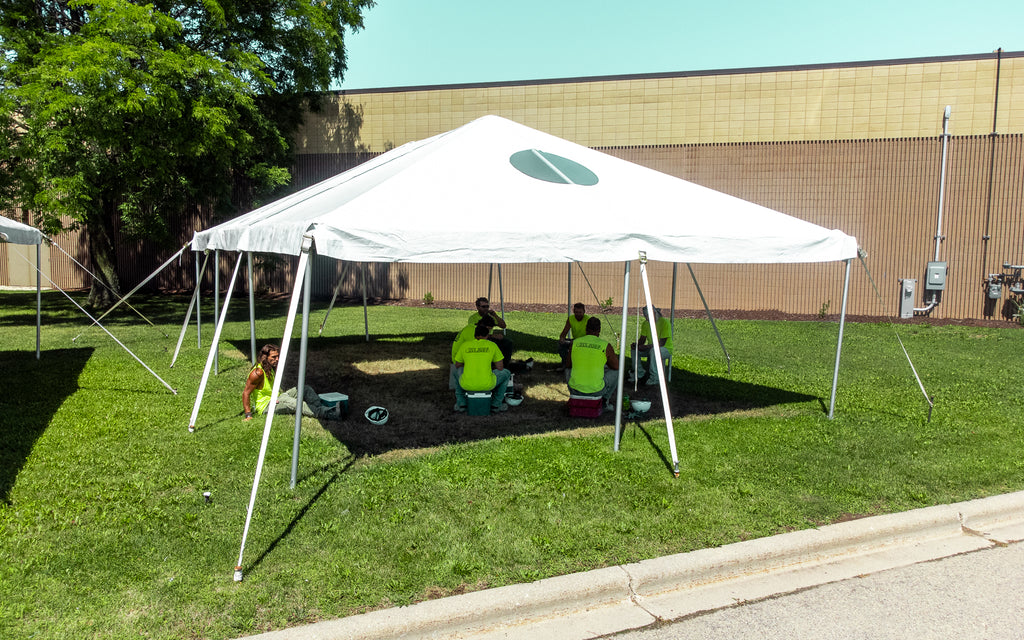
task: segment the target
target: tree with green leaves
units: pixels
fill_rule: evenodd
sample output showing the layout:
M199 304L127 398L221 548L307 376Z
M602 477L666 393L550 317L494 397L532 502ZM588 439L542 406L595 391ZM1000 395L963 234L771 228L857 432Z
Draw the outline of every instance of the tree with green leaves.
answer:
M18 208L31 213L36 224L51 235L80 225L86 229L94 272L110 290L119 291L112 239L115 227L129 238L167 239L167 216L190 202L211 203L224 213L242 208L289 180L290 137L313 96L341 78L346 68L344 34L363 27L362 13L374 4L373 0L160 0L147 4L125 0L0 0L0 178L0 208ZM94 281L90 296L91 304L104 307L112 301L109 291Z

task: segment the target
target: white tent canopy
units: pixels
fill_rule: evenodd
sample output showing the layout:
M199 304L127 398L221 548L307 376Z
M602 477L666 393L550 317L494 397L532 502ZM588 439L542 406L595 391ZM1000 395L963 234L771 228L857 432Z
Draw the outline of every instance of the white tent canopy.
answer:
M36 228L0 215L0 240L14 244L29 245L36 245L36 283L37 293L36 358L40 359L41 349L41 273L39 269L41 262L41 246L45 235Z
M37 245L41 244L44 238L43 233L36 228L6 217L0 215L0 239L14 244L33 245Z
M193 250L217 249L299 255L303 233L310 233L318 254L358 262L476 263L603 262L634 260L644 250L650 260L695 263L787 263L837 261L856 257L855 238L588 148L496 116L485 116L453 131L398 147L362 165L194 236ZM532 178L515 167L509 158L525 150L534 164L543 164L554 154L549 177L577 179L575 184ZM591 185L559 167L558 156L583 166L597 181Z
M692 263L797 263L846 261L846 275L832 395L834 405L851 259L857 256L857 242L851 236L637 165L496 116L485 116L447 133L403 145L354 168L235 219L194 235L192 249L262 252L301 256L282 343L279 368L284 368L301 290L304 304L298 387L304 384L310 282L308 252L354 262L481 263L584 262L626 262L623 301L628 300L629 262L639 259L648 312L653 318L646 260ZM242 559L281 380L276 376L234 578L241 580ZM234 283L232 276L188 428L193 431ZM664 375L659 378L673 462L679 468ZM616 448L620 429L624 369L621 365L616 414ZM292 474L295 482L300 415L296 414ZM621 363L625 356L626 320L624 311L619 349ZM654 349L658 367L662 367L660 350Z

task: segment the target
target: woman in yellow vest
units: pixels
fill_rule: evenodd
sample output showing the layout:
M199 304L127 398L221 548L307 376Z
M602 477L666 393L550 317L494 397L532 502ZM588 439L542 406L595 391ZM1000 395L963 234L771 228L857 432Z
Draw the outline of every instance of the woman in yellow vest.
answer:
M243 392L242 398L245 420L252 420L255 411L261 415L265 413L270 404L274 380L281 350L276 345L267 344L262 347L256 363L249 372ZM302 415L322 419L336 419L340 417L341 408L340 404L333 407L325 407L321 404L319 395L307 384L303 392ZM275 414L294 414L298 404L296 387L279 393Z

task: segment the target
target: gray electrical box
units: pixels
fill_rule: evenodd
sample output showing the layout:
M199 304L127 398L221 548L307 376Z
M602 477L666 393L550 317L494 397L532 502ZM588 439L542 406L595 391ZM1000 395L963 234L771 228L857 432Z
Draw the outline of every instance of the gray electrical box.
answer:
M917 279L899 279L901 285L900 300L900 318L912 318L914 314L915 294Z
M932 291L941 291L945 289L947 272L948 272L947 262L943 261L935 261L927 263L925 289Z

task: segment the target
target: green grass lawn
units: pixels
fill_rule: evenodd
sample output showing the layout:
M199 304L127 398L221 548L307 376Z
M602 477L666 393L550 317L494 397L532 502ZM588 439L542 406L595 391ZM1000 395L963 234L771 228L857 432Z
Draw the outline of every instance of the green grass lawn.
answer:
M1017 328L910 325L897 327L936 405L932 417L889 324L848 324L835 420L826 418L837 330L836 323L721 321L719 325L733 362L731 375L708 322L677 319L672 401L681 475L673 479L664 417L626 425L620 452L614 452L611 420L568 419L554 383L528 390L525 405L490 419L453 415L443 360L452 338L470 311L382 306L369 309L373 342L364 342L361 307L335 308L323 336L310 338L313 386L352 393L353 415L336 425L304 419L297 488L289 489L293 416L276 418L245 556L245 581L232 582L262 430L262 421L242 422L240 392L249 365L247 305L234 304L194 434L186 431L206 356L190 327L177 365L168 369L188 299L158 295L132 301L156 326L119 309L106 326L180 393L173 395L58 294L44 294L43 358L34 354L34 293L0 292L0 336L5 388L0 400L0 638L229 638L433 598L729 543L839 521L1024 489L1024 403L1020 401L1024 332ZM556 364L554 342L565 316L511 311L507 317L522 358L533 356L541 369ZM286 303L260 301L256 333L260 342L280 342ZM366 423L358 409L380 401L368 389L392 392L393 419L384 429ZM298 340L285 377L293 379ZM214 327L205 324L202 339L207 347ZM322 306L313 313L314 328L324 318Z

